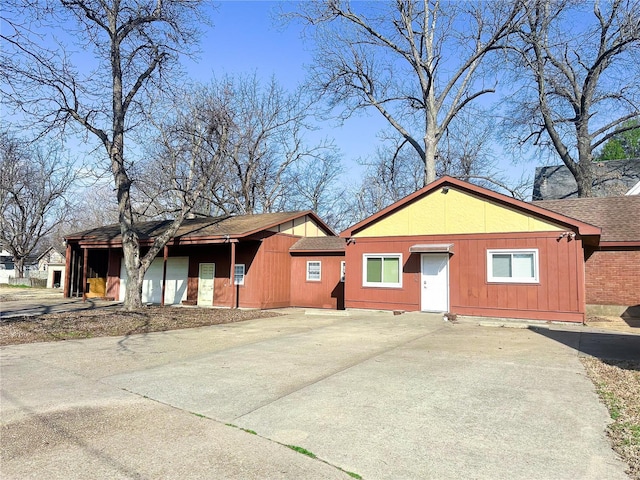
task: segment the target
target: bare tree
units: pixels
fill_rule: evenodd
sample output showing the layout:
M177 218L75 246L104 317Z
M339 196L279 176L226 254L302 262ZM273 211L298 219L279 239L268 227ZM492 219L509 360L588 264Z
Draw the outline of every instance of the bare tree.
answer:
M310 146L305 139L311 128L309 122L314 101L307 99L301 90L290 93L273 79L264 86L254 77L227 78L213 87L212 96L223 98L231 113L233 126L231 136L231 144L227 161L227 175L220 191L214 195L221 200L220 207L227 212L254 213L275 211L286 207L291 187L286 181L295 165L306 158L321 156L331 148L330 144L323 142Z
M441 142L438 176L448 175L477 185L509 195L520 200L524 200L530 188L531 180L528 175L523 174L518 178L509 178L501 168L493 147L498 142L494 134L496 130L494 121L489 112L479 109L469 109L456 117L450 124Z
M438 154L437 177L448 175L487 188L505 193L515 198L524 199L530 182L528 178L510 179L500 169L492 147L494 141L493 132L493 122L480 119L486 117L485 112L468 110L459 114L449 125L441 140ZM413 150L394 132L388 132L382 138L382 145L378 148L376 158L359 162L365 167L365 173L360 187L357 193L357 204L351 207L356 215L355 222L359 221L423 187L420 173L423 166Z
M288 173L286 181L288 192L285 208L289 210L303 210L310 209L316 212L330 226L337 229L348 226L343 221L345 214L345 189L338 181L344 171L340 156L336 150L324 145L316 151L310 151L293 166Z
M231 150L230 137L233 130L233 122L228 105L224 103L224 99L210 95L207 89L194 87L189 89L175 99L170 115L155 123L156 136L147 142L146 155L147 160L140 163L135 184L138 202L138 214L144 218L174 218L185 204L191 205L194 212L207 214L219 212L214 196L210 192L218 192L226 177L227 161Z
M2 32L3 49L0 63L2 78L8 87L3 90L5 99L38 121L47 130L75 125L95 137L104 148L108 157L117 197L125 263L128 279L124 307L134 309L142 306L142 284L145 272L157 254L174 234L192 207L190 203L182 204L169 228L156 238L145 256L141 255L131 195L132 179L130 172L133 156L125 147L126 136L149 111L154 99L162 94L162 88L169 85L180 55L189 54L198 36L195 21L199 16L200 0L64 0L59 3L46 0L19 3L10 0L7 5L10 28ZM58 45L54 48L47 48L46 27L57 29L76 28L69 32L76 45ZM91 51L96 61L92 69L73 63L74 50ZM184 199L198 197L195 191ZM33 31L41 28L38 36Z
M313 27L316 34L316 59L312 67L310 81L317 91L330 99L332 106L343 106L343 119L359 110L372 107L380 113L416 153L423 164L423 183L435 181L438 146L450 123L468 104L495 89L487 84L481 70L482 62L491 51L503 48L508 37L518 22L521 9L518 2L461 2L434 0L397 0L393 2L375 2L356 5L342 0L328 0L303 3L300 11L293 15Z
M614 0L610 2L536 0L527 4L527 16L518 33L519 43L515 65L517 79L528 81L514 96L514 107L508 122L510 127L516 126L520 145L531 142L535 145L549 148L558 155L576 179L579 197L591 196L596 174L593 162L593 152L613 137L635 128L629 121L640 116L639 50L640 46L640 4L637 0Z
M148 157L164 159L160 164L141 166L145 173L137 183L151 201L146 213L153 215L163 214L181 203L174 202L176 193L187 189L183 186L175 188L176 178L187 179L182 172L185 154L190 158L208 159L216 173L209 178L205 196L198 201L196 208L202 214L249 214L297 208L316 208L327 201L327 184L335 180L339 163L336 150L331 141L321 140L311 144L306 140L312 129L309 121L313 112L313 102L305 98L301 91L288 92L273 79L264 85L255 76L226 77L207 86L193 86L181 96L181 104L174 107L178 117L160 126L161 136L153 143L158 146ZM227 126L224 135L217 131L219 125Z
M24 260L35 251L46 236L50 235L65 218L68 211L68 196L78 175L72 161L63 158L58 150L51 145L40 145L30 144L5 131L0 133L0 243L12 254L15 264L16 276L21 279L24 275Z

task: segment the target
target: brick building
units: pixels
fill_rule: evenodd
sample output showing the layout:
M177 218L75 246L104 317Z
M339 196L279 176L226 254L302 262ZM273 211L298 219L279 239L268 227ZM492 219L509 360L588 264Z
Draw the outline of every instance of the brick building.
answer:
M595 198L577 198L534 202L534 204L601 228L602 232L599 243L595 246L586 246L585 251L585 271L586 301L587 305L612 305L640 308L640 196L626 196Z

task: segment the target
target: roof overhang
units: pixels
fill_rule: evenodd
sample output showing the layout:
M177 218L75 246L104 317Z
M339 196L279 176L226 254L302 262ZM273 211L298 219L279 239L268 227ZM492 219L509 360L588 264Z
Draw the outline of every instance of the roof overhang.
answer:
M412 245L409 249L410 253L453 253L453 245L455 244L450 243L442 244L418 244Z

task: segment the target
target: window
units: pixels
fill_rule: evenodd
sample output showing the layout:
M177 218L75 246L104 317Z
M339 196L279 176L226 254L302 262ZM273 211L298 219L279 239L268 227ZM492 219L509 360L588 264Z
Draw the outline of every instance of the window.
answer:
M237 285L244 285L245 269L245 265L243 264L236 264L234 268L234 284Z
M321 261L307 261L307 273L306 277L307 281L321 281Z
M345 282L346 272L346 263L345 261L341 261L340 266L340 271L341 273L340 278L340 282Z
M401 276L402 255L398 254L386 254L382 255L374 254L365 254L363 257L363 286L392 287L402 287Z
M538 253L537 249L531 249L529 250L487 250L487 264L488 282L494 282L529 283L538 283Z

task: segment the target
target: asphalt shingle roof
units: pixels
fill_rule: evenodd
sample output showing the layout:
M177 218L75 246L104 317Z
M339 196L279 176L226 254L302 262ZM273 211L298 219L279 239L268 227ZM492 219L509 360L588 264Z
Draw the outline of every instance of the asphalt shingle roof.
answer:
M339 237L327 236L325 237L303 237L290 248L290 251L345 251L346 239Z
M600 162L594 162L593 167L596 177L592 186L592 193L594 197L622 196L640 180L640 159L628 159L626 160L615 160ZM574 177L565 165L536 167L533 192L533 200L551 200L571 198L577 198L577 184Z
M628 196L588 198L575 198L559 200L548 200L531 202L535 205L601 228L602 232L601 242L640 242L640 196L630 195Z
M212 237L229 235L235 237L270 228L303 215L308 212L280 212L276 213L270 213L234 216L209 217L186 219L181 226L174 237L182 238ZM67 235L67 240L104 241L116 242L120 241L120 224L105 226ZM159 235L169 227L171 220L162 220L158 221L141 222L136 225L141 239L148 239Z

